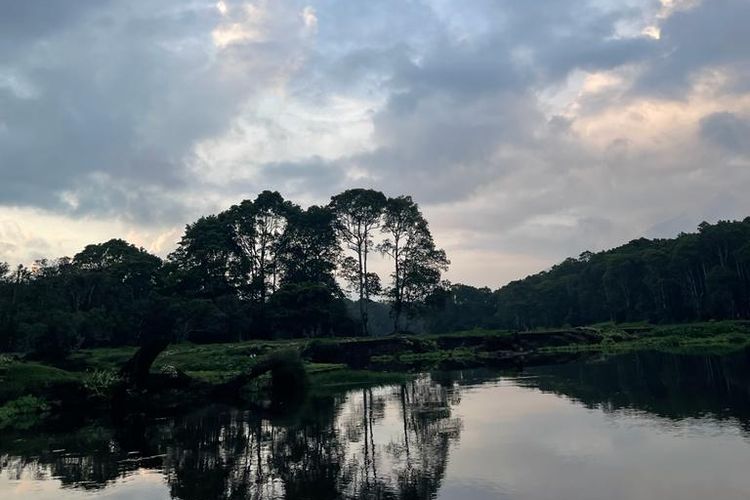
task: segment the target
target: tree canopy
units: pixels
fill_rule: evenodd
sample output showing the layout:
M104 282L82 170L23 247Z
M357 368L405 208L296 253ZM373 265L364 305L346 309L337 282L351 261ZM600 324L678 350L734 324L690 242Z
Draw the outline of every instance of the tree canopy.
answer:
M438 297L442 306L430 320L434 328L445 331L476 327L504 328L518 330L550 327L587 325L602 322L632 322L647 321L655 323L683 322L716 319L750 319L750 217L741 221L720 221L715 224L701 223L696 233L684 233L673 239L637 239L617 248L596 253L585 252L576 258L569 258L547 270L509 284L495 291L458 285L451 286Z
M0 350L24 352L34 356L63 356L69 351L84 347L139 344L156 335L197 342L230 341L254 338L367 334L367 311L374 298L381 294L399 310L414 310L440 282L440 272L447 264L443 253L435 247L426 222L408 196L391 199L375 190L353 189L332 197L329 205L304 208L282 197L279 192L267 191L216 214L204 216L187 225L176 249L164 260L120 239L89 245L73 257L38 261L32 266L14 268L0 262ZM404 251L389 252L395 200L408 200L418 216L412 221L404 240ZM379 276L368 268L368 258L379 249L392 257L398 270L383 293ZM340 282L348 284L361 314L353 318Z
M159 337L197 342L231 341L258 338L348 336L410 331L435 333L483 327L519 330L613 322L684 322L700 320L750 318L750 219L701 224L696 233L684 233L672 239L637 239L613 249L567 259L545 271L508 284L494 291L440 280L449 263L446 254L435 243L424 215L410 196L388 197L375 190L352 189L332 197L328 205L303 208L271 190L187 225L175 250L164 260L120 239L89 245L72 257L36 261L31 267L0 264L0 351L20 352L41 358L61 356L83 347L133 345ZM383 277L373 271L369 260L379 253L391 268Z

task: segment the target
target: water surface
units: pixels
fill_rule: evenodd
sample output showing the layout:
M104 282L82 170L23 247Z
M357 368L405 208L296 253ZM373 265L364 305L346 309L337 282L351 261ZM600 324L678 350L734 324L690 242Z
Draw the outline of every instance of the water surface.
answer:
M288 415L262 416L227 408L209 407L180 419L140 422L114 428L100 424L62 435L37 434L20 439L4 436L0 445L0 498L49 499L83 498L146 499L334 498L647 500L658 499L748 499L750 490L750 355L745 352L728 356L685 356L643 353L530 369L515 374L501 374L487 370L425 374L409 384L318 395Z

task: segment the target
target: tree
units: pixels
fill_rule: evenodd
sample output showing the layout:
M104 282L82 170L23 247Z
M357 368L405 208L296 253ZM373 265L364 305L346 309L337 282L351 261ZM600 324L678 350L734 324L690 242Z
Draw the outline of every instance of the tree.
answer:
M372 274L368 272L368 255L376 247L373 238L381 223L383 210L386 203L386 197L380 192L368 189L357 188L348 190L331 198L329 206L335 216L335 229L340 240L347 249L355 253L351 260L345 260L342 268L344 276L358 296L362 334L368 336L368 303L373 292L372 279Z
M161 259L121 239L113 239L104 243L88 245L71 259L60 259L57 263L57 275L69 299L71 312L78 314L78 329L83 341L89 345L102 344L126 344L135 342L150 328L149 321L144 312L155 298L160 285Z
M10 279L10 266L6 263L0 261L0 352L8 350L11 348L13 341L14 328L12 304L12 287Z
M392 281L386 292L392 305L392 312L394 323L394 332L399 331L401 318L404 312L413 312L417 305L423 302L440 283L441 272L447 269L449 262L443 250L437 249L427 223L416 204L409 195L387 199L384 210L382 232L386 234L386 239L377 247L381 252L392 258L394 267L391 277Z
M312 206L305 210L296 210L290 213L286 241L282 251L279 256L279 266L281 270L281 284L313 283L325 285L336 295L340 295L340 290L334 276L339 256L340 249L337 242L334 226L334 213L327 207Z
M231 257L234 246L233 236L225 214L218 214L200 218L194 223L186 226L185 233L174 252L170 254L169 259L171 265L170 273L176 293L203 298L211 298L232 292L232 286L230 278Z
M299 207L284 200L278 192L264 191L253 201L246 200L228 210L227 215L235 248L235 260L238 285L244 293L262 307L269 295L275 291L280 281L280 270L279 261L288 241L288 222L292 213L299 211Z
M88 245L69 262L63 261L58 265L65 270L70 266L89 283L85 291L85 297L78 297L78 306L84 304L90 307L97 302L92 298L97 287L103 288L98 292L99 302L108 292L119 291L116 295L116 300L126 300L133 301L146 295L158 285L159 273L162 264L161 259L149 253L145 250L120 239L113 239L104 243Z
M274 330L287 337L310 337L333 336L344 334L350 334L350 323L354 322L348 318L345 305L342 299L333 293L330 287L322 283L298 282L284 284L271 298L269 302Z

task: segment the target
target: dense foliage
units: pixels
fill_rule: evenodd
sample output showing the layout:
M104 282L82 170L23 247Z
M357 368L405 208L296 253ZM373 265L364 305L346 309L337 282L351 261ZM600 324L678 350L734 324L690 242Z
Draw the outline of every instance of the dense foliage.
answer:
M435 246L427 224L416 203L408 196L389 198L373 190L353 189L332 197L330 205L302 208L271 191L188 225L175 251L165 261L120 239L88 246L72 258L38 261L30 268L0 263L0 351L24 352L40 358L56 358L81 347L132 345L157 336L197 342L235 341L256 338L316 337L383 334L395 331L446 332L480 327L519 330L613 322L681 322L714 319L750 318L750 218L737 222L702 223L696 233L682 234L673 239L639 239L614 249L568 259L546 271L513 282L495 291L439 281L448 264L445 253ZM384 281L368 267L368 256L375 251L389 259L393 269ZM339 284L345 284L354 300L349 300Z
M302 208L275 192L265 191L252 200L246 200L218 214L203 217L188 226L175 251L165 261L120 239L90 245L73 257L38 261L30 268L0 263L0 351L26 352L40 358L57 358L80 347L132 345L157 336L200 342L234 341L252 338L331 336L367 334L369 303L379 295L397 312L392 329L401 329L401 317L416 315L440 283L440 274L448 265L444 252L436 248L424 217L410 197L389 198L373 190L353 189L332 197L330 205ZM367 253L378 251L392 260L394 271L383 286L379 276L367 269ZM357 300L358 315L352 315L338 278L347 283Z
M716 224L701 223L696 233L682 234L673 239L638 239L615 249L596 253L585 252L577 258L570 258L546 271L512 282L496 291L462 285L451 286L442 292L443 309L431 317L431 328L439 332L477 327L504 328L517 330L568 325L587 325L602 322L630 322L647 321L659 323L720 319L750 318L750 217L740 222L721 221Z

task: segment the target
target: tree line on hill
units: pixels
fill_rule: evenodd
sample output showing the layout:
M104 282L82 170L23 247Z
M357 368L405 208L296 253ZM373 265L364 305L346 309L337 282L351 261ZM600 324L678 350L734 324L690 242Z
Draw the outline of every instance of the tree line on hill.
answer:
M365 189L351 189L332 197L329 205L304 209L275 192L265 191L252 200L246 200L216 215L205 216L188 226L175 251L164 260L120 239L89 245L71 258L37 261L33 267L0 265L0 351L22 352L54 359L81 347L132 345L153 337L168 335L171 340L233 341L257 338L369 335L369 308L376 296L390 304L392 332L404 329L407 322L427 306L449 264L444 251L436 247L426 219L410 196L387 197L381 192ZM373 252L387 256L392 268L385 283L368 266ZM358 314L352 318L340 281L356 299Z
M518 330L552 327L589 325L604 322L638 322L667 323L727 319L750 319L750 216L742 221L720 221L716 224L700 223L697 233L683 233L672 239L637 239L617 248L596 253L584 252L577 258L569 258L547 270L520 280L514 281L495 291L458 284L440 289L442 308L435 309L429 320L428 328L435 332L452 331L479 327Z

